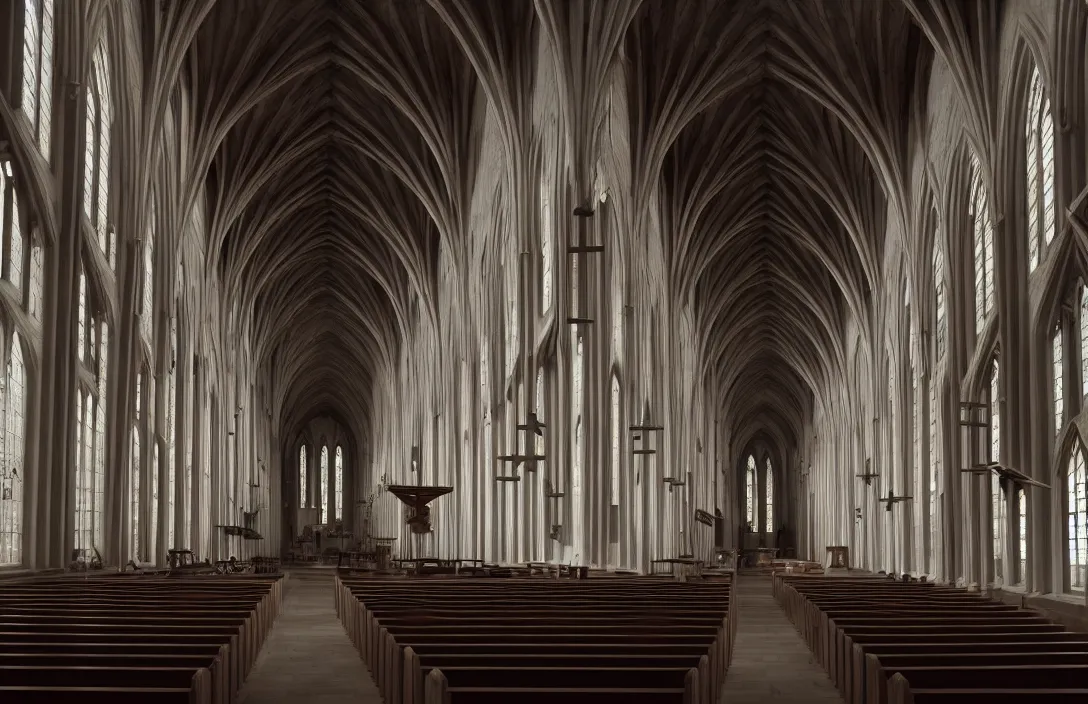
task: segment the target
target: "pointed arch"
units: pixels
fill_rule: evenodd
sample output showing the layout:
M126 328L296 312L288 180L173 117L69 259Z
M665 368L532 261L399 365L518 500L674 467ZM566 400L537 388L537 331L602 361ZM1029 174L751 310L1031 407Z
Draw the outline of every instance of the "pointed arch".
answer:
M319 465L319 485L320 489L319 493L320 503L320 523L324 525L328 523L329 480L329 450L327 442L322 441Z
M23 559L24 503L24 483L25 471L24 462L27 401L26 396L27 383L22 336L13 332L8 340L8 356L2 402L0 402L4 415L2 450L7 460L0 468L0 566L21 564Z
M769 454L765 459L765 499L766 533L770 534L774 534L774 474L772 462Z
M976 335L980 335L990 315L994 310L995 289L994 276L994 242L989 193L978 157L972 153L969 172L969 215L972 225L974 248Z
M1067 451L1064 455L1063 490L1064 488L1067 532L1066 536L1067 548L1065 557L1067 590L1077 592L1084 592L1088 583L1088 513L1088 470L1086 470L1085 451L1079 433L1073 432L1067 445Z
M112 269L116 266L116 239L111 223L109 210L110 200L110 184L111 134L113 123L113 96L111 90L109 53L105 33L94 50L91 62L86 109L86 146L83 201L84 209L92 229L96 233L99 246Z
M343 450L341 445L337 444L335 452L335 478L334 495L335 521L341 521L343 516Z
M308 493L309 477L307 464L308 460L307 452L309 448L304 440L300 445L299 454L299 508L307 508L308 500Z
M1025 120L1025 137L1026 155L1025 165L1027 212L1027 233L1029 249L1029 272L1035 270L1055 235L1055 174L1054 127L1049 94L1037 65L1033 61Z
M27 120L40 152L48 163L51 157L50 148L53 104L52 95L54 43L54 0L25 0L23 22L22 83L21 99L23 112Z
M746 499L746 521L751 530L755 530L756 513L757 467L754 455L749 454L747 460L745 475Z

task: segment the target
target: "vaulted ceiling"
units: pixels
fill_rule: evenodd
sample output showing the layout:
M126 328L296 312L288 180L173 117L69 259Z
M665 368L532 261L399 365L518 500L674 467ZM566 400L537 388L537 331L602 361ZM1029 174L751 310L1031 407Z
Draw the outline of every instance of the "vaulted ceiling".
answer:
M490 141L507 139L507 131L485 135L483 115L489 107L512 133L525 116L547 100L570 123L594 118L594 106L608 99L607 69L621 62L627 74L625 132L630 146L629 185L612 189L617 210L652 200L660 205L656 228L628 221L626 247L645 247L651 237L666 288L676 302L694 301L695 325L706 363L721 378L736 438L751 438L762 431L793 442L815 396L833 397L846 369L844 321L854 319L869 340L873 290L879 289L889 225L905 221L912 111L918 110L931 51L899 0L222 0L175 12L205 12L182 69L195 97L191 109L197 137L217 146L207 180L212 227L208 255L227 283L227 294L253 316L251 332L259 357L273 364L293 427L316 413L332 412L363 423L375 380L396 372L398 343L416 305L429 317L436 316L440 249L444 248L455 271L465 279L477 245L469 241L468 215L472 201L499 197L478 191L478 174L499 156ZM557 71L552 94L541 94L540 71ZM542 41L561 47L554 62L539 50Z

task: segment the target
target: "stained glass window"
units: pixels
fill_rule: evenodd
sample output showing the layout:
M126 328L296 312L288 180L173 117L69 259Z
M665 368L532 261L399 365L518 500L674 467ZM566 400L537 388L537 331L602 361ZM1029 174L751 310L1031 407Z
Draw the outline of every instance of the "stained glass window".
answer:
M553 258L552 250L553 244L551 207L546 192L547 187L542 180L541 189L541 217L542 221L541 234L541 275L542 279L541 286L541 314L545 313L551 308L552 302Z
M1054 181L1054 129L1050 103L1037 67L1033 67L1026 123L1026 170L1029 252L1029 270L1033 271L1040 262L1042 252L1053 239L1055 232Z
M976 309L976 331L981 332L987 318L993 310L994 302L994 254L993 231L986 187L983 181L981 166L976 158L972 158L970 176L970 216L973 223Z
M141 332L149 344L153 344L153 322L154 261L155 223L156 212L154 199L151 199L144 251L144 264L141 321Z

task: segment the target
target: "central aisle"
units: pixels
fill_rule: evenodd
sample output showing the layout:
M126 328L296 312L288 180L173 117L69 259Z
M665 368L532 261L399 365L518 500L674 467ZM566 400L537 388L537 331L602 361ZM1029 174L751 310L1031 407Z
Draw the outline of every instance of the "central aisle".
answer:
M738 611L738 627L732 663L727 674L721 704L802 704L843 701L823 669L814 660L808 648L772 596L770 578L761 576L741 576L737 585Z
M285 588L283 612L278 618L249 677L240 691L239 704L281 704L304 702L308 704L382 704L381 696L360 656L349 640L335 614L333 598L333 570L310 569L290 572Z

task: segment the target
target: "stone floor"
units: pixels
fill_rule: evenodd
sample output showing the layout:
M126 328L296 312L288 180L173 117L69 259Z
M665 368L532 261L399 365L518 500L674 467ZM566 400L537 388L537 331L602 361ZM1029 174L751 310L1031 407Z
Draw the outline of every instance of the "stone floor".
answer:
M738 584L738 628L732 663L727 675L721 702L731 704L803 704L836 703L844 701L821 666L814 661L809 649L772 596L770 578L758 576L742 576Z
M299 570L291 573L286 584L283 612L278 618L249 677L241 690L238 704L295 704L303 701L309 704L381 704L382 699L364 664L348 638L336 616L333 601L333 570Z

